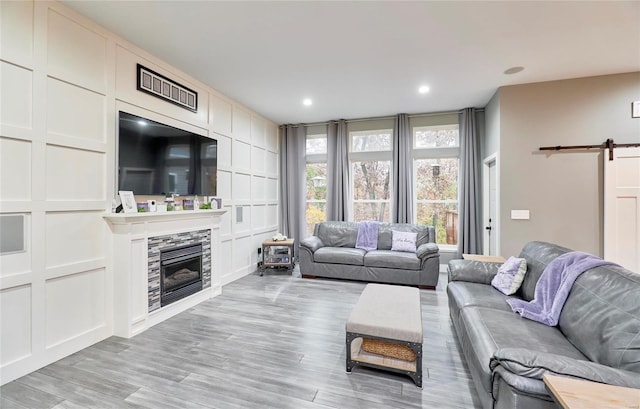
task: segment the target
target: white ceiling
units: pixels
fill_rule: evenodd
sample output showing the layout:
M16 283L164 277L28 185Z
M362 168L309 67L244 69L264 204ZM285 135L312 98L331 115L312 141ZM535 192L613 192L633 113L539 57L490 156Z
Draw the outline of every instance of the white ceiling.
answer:
M426 2L381 1L377 2L317 1L63 1L66 5L87 16L113 32L277 123L319 122L333 119L444 111L485 106L499 86L634 71L640 71L640 2L518 2L514 1ZM515 75L505 75L503 71L514 66L524 66L525 70ZM417 88L427 83L432 91L425 95L418 94ZM313 106L302 106L303 98L313 98Z

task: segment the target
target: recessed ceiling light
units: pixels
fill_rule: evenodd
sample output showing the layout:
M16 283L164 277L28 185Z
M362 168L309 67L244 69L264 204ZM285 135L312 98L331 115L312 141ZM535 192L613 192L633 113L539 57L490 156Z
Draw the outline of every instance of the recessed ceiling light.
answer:
M518 73L524 70L524 67L520 66L514 66L504 71L504 74L509 75Z
M430 90L429 86L425 85L421 86L420 86L418 90L419 93L424 94L428 93Z
M142 120L140 120L136 122L141 126L146 126L147 124L147 122Z
M310 98L307 98L303 100L303 105L307 106L311 106L313 102L312 101Z

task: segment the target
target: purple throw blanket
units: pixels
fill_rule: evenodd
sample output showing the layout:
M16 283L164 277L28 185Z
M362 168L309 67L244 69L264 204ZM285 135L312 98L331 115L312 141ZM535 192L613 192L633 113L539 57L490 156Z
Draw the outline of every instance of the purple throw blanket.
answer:
M363 221L358 223L358 232L356 242L356 248L362 249L368 251L375 250L377 249L378 233L378 228L379 222L375 221Z
M615 263L606 261L587 253L574 251L559 256L550 262L544 270L536 284L534 295L534 299L530 302L514 298L506 299L514 312L520 313L522 317L530 319L551 326L557 325L562 309L575 281L583 272L596 267Z

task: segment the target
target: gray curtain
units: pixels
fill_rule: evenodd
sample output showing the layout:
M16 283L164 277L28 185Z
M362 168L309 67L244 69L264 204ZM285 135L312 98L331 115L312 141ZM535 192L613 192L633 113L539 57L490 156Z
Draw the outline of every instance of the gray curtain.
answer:
M348 220L349 214L349 174L347 125L345 120L331 121L327 124L327 202L326 215L328 221L344 221Z
M480 178L481 166L480 140L477 129L476 112L475 108L466 108L459 114L460 158L459 215L459 234L458 253L482 254L482 226Z
M299 240L305 237L305 176L306 161L305 157L306 137L306 130L305 126L281 125L280 130L280 216L282 233L288 237L295 239L294 253L297 257Z
M412 135L409 123L409 118L407 114L399 114L395 117L393 140L393 191L392 196L393 222L400 223L413 223L413 183L412 150L413 146L412 139Z

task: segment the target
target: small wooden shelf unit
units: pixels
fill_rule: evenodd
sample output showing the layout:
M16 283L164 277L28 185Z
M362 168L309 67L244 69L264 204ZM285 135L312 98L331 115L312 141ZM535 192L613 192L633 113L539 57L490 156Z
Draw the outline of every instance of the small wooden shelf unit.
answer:
M291 271L294 267L294 239L288 239L286 240L277 241L269 240L265 240L262 245L262 262L259 268L260 272L261 277L267 268L285 268Z

